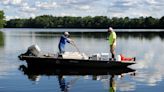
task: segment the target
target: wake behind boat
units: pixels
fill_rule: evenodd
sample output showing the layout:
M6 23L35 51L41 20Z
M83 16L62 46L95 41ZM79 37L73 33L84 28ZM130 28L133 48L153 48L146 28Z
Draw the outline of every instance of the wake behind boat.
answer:
M57 67L74 67L93 68L93 67L98 68L119 68L126 67L130 65L134 64L136 63L132 61L130 62L115 61L109 60L109 55L107 54L101 53L103 54L95 54L88 56L86 54L77 52L66 52L65 54L61 55L57 53L55 54L51 54L47 53L45 54L41 53L41 51L37 45L34 45L29 47L26 53L19 55L19 59L22 60L24 60L29 64L40 66Z

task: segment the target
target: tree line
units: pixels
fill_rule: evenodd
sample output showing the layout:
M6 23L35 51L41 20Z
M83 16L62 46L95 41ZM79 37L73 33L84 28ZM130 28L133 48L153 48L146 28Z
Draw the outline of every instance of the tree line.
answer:
M38 16L34 18L22 19L11 19L7 21L6 20L6 25L4 21L4 15L3 11L0 11L0 27L4 27L2 26L5 24L5 28L107 28L110 26L112 26L114 28L141 28L145 29L150 28L159 28L163 29L164 27L164 16L160 18L154 18L150 16L149 17L145 17L133 18L126 17L122 18L123 17L117 18L119 17L114 17L110 18L106 16L98 16L90 17L92 16L81 17L63 16L64 17L48 15L44 15Z

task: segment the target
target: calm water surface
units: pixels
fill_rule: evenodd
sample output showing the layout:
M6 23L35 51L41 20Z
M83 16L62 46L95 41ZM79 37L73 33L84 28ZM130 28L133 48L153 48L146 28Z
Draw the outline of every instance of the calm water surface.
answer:
M116 32L133 31L151 31L151 32L155 31L156 33L137 34L131 33L126 34L124 33L119 33L118 35L116 53L118 54L122 53L126 56L133 57L134 55L137 59L137 64L129 67L136 70L134 75L127 73L122 75L124 76L122 77L119 75L111 76L113 75L99 75L95 76L91 75L80 75L76 76L74 75L70 76L66 75L61 78L61 76L53 75L35 75L31 76L27 74L19 69L22 65L26 66L26 62L20 61L17 57L19 54L25 52L28 47L33 44L38 44L42 51L47 52L51 52L53 53L58 52L57 46L61 34L60 32L68 31L73 32L80 31L80 33L75 33L71 33L71 38L75 40L75 42L80 50L80 51L85 53L89 55L93 53L100 53L102 52L107 53L109 48L108 43L106 39L106 34L104 33L105 29L1 29L0 34L0 92L37 92L35 91L42 92L61 92L62 88L59 82L59 78L63 83L63 79L67 88L68 89L64 91L75 92L110 92L110 82L116 90L116 92L164 92L164 71L163 73L164 67L164 33L157 33L160 31L164 31L164 30L149 30L139 29L135 30L131 29L127 30L121 30L117 29ZM66 51L77 51L74 47L68 44L66 47ZM98 33L93 33L94 30ZM87 33L81 33L82 32L89 32Z

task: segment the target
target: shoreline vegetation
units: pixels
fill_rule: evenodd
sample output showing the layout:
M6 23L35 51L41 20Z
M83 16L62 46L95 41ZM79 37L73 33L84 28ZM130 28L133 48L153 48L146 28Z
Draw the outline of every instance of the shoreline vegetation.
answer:
M127 17L114 17L110 18L106 16L93 16L95 17L90 16L80 17L67 16L59 17L61 16L44 15L38 16L34 18L22 19L11 19L7 21L3 20L5 19L4 12L2 11L0 11L0 28L37 28L76 28L85 29L83 28L92 29L105 29L109 27L110 26L116 29L164 29L164 16L163 16L160 18L154 18L150 16L148 17L131 18Z

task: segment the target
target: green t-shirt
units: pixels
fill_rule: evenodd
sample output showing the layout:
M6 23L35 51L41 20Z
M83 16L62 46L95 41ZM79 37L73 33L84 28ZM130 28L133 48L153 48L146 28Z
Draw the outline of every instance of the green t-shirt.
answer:
M117 36L115 32L113 31L112 31L109 36L109 43L111 46L115 38L115 40L114 45L116 45L116 40Z

